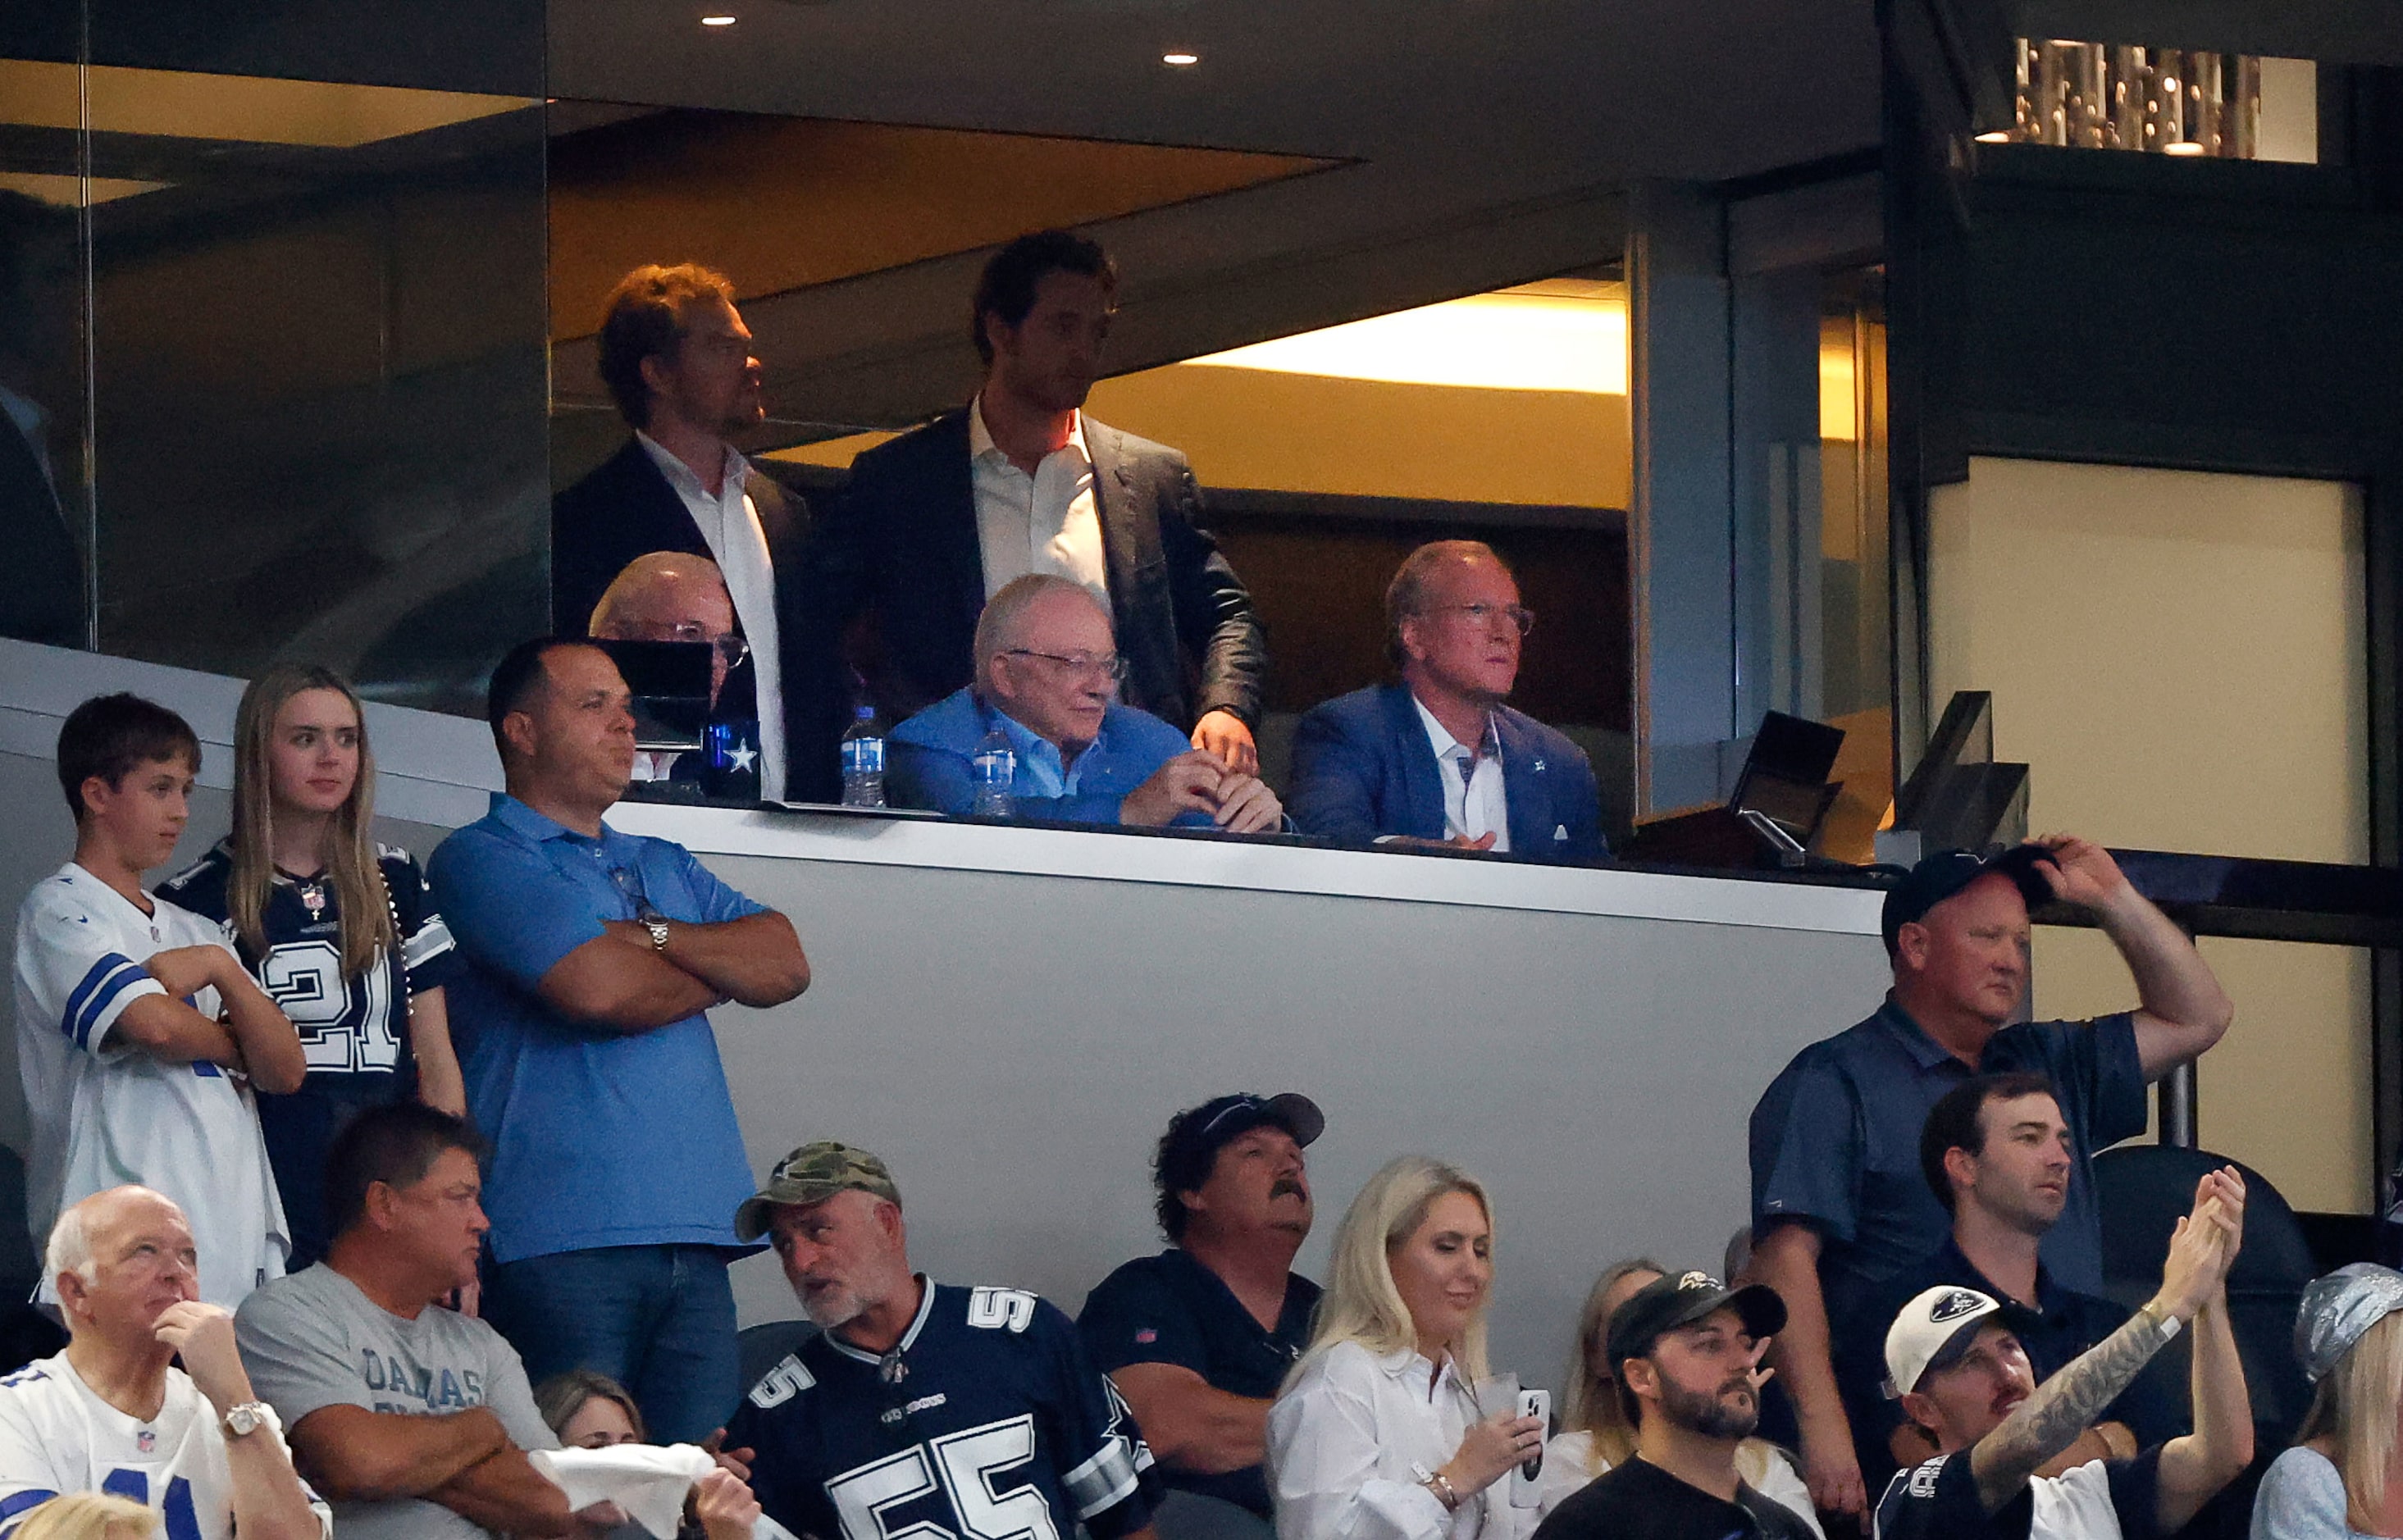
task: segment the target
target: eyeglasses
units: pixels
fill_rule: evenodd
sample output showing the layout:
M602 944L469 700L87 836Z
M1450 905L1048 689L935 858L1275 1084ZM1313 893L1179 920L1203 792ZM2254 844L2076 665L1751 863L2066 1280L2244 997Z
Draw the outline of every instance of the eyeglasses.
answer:
M1060 665L1075 673L1081 675L1101 674L1115 682L1122 682L1128 674L1128 661L1122 655L1112 654L1097 657L1090 655L1060 655L1022 648L1007 649L1007 655L1042 659Z
M1531 633L1535 618L1532 610L1522 605L1501 606L1481 603L1429 606L1427 613L1455 613L1466 616L1476 627L1487 630L1497 617L1507 618L1522 638Z
M748 641L737 633L709 634L698 622L685 621L673 624L664 639L679 643L707 643L719 659L728 670L735 669L750 653Z

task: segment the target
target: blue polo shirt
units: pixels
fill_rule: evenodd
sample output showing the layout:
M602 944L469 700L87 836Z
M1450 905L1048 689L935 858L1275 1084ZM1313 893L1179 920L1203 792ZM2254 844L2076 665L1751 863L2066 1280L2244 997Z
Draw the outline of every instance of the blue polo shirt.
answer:
M574 950L604 935L603 921L635 919L643 900L672 921L715 924L764 910L714 877L681 845L608 829L597 839L575 833L507 795L494 794L488 816L451 834L432 855L428 876L468 967L448 994L472 1116L493 1147L483 1197L493 1256L504 1263L562 1252L614 1246L682 1243L737 1246L731 1215L752 1190L752 1176L711 1027L704 1014L630 1035L581 1024L555 1012L538 997L539 979Z
M888 742L888 790L896 805L931 810L956 816L970 812L976 797L972 759L985 736L997 727L1010 741L1017 758L1012 798L1021 817L1067 822L1116 825L1124 798L1192 745L1188 738L1169 723L1136 708L1112 702L1093 741L1071 764L1063 766L1059 749L1015 719L979 700L965 687L894 728ZM1213 819L1190 811L1174 821L1174 826L1210 828Z
M1749 1126L1755 1233L1789 1219L1811 1224L1822 1236L1820 1276L1831 1320L1860 1303L1867 1288L1938 1250L1951 1233L1951 1219L1928 1187L1920 1166L1919 1141L1927 1114L1946 1092L1975 1075L2026 1071L2049 1076L2076 1153L2063 1217L2042 1242L2042 1257L2055 1281L2084 1294L2103 1294L2099 1214L2090 1170L2092 1153L2142 1132L2147 1121L2146 1086L2131 1013L2085 1022L2021 1023L1998 1031L1973 1069L1928 1035L1890 997L1874 1015L1844 1032L1804 1048L1772 1082L1755 1107Z

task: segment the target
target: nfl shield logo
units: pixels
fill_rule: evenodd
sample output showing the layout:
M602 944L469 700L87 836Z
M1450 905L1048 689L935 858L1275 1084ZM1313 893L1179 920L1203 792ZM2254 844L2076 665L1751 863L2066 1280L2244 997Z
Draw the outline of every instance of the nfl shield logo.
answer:
M137 1448L140 1452L146 1453L154 1452L157 1442L157 1435L152 1429L142 1429L137 1432L136 1438Z

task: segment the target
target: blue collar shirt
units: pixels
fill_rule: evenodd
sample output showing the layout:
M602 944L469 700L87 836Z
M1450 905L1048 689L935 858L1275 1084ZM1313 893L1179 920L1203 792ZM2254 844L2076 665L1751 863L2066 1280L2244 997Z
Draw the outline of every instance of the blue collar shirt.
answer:
M762 907L718 881L679 844L604 828L598 839L570 830L509 796L494 793L488 816L453 833L433 854L428 876L468 968L448 994L472 1117L493 1145L483 1198L497 1261L602 1247L649 1244L736 1244L731 1215L752 1188L752 1175L711 1026L702 1013L633 1034L581 1023L559 1014L538 995L541 979L573 950L604 935L604 922L635 919L646 904L671 921L716 924L764 911Z

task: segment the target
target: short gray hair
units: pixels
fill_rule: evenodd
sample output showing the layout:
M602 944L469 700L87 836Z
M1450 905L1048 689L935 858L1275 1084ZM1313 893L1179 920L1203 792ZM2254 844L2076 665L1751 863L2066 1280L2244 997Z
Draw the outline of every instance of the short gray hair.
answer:
M1109 614L1088 588L1067 577L1046 573L1031 573L1011 580L991 597L981 613L974 634L973 648L978 686L981 688L991 659L1015 648L1020 640L1021 623L1025 613L1046 594L1064 591L1077 595L1102 612L1106 621Z
M90 1242L84 1204L80 1202L63 1211L48 1236L45 1257L47 1278L53 1281L61 1274L72 1272L89 1285L96 1281L97 1268Z
M1462 539L1431 542L1415 548L1405 558L1386 589L1384 600L1388 648L1396 663L1404 660L1400 630L1403 619L1423 613L1428 578L1445 562L1491 561L1508 574L1509 566L1484 542Z

